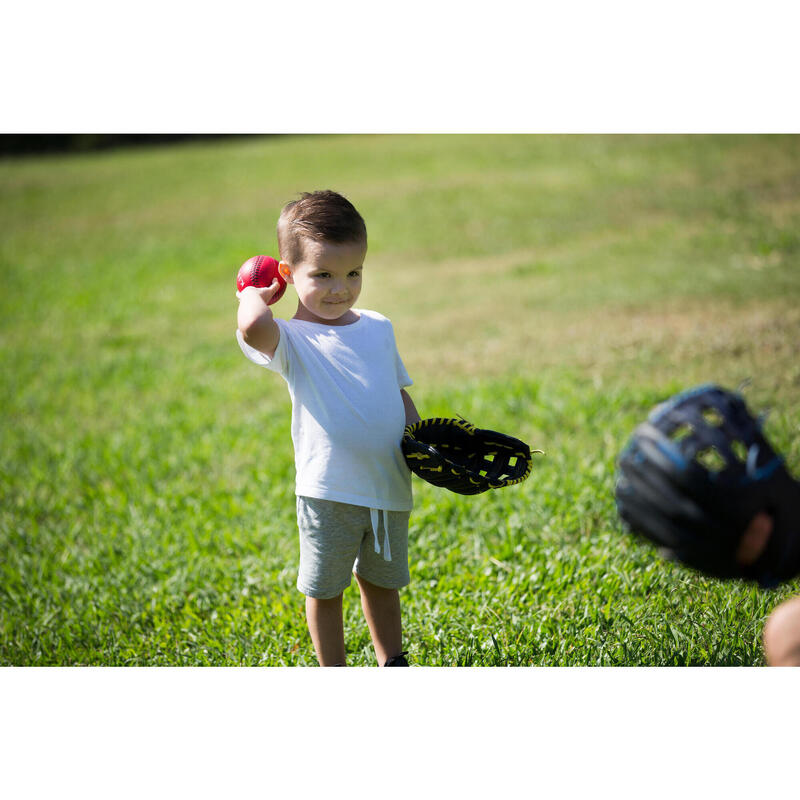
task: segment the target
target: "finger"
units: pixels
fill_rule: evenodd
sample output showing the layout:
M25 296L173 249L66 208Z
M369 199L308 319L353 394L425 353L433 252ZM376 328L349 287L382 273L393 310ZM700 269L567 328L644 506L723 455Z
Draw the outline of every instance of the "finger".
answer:
M280 289L280 284L276 278L273 279L269 286L263 288L259 290L262 296L268 299L272 297Z
M737 560L740 564L747 565L754 563L761 554L765 548L773 528L773 519L764 512L759 512L751 521L740 539L736 555Z

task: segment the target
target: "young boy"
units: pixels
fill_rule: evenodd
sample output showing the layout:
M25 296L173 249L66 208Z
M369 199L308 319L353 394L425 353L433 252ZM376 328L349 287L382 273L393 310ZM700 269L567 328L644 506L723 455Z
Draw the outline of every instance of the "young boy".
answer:
M283 208L277 226L281 275L296 288L299 304L292 320L275 319L267 303L278 289L277 279L267 288L248 287L236 295L239 300L237 339L245 355L255 363L279 373L287 382L292 402L292 437L295 451L297 514L300 542L299 590L305 594L307 623L320 666L346 664L341 599L354 571L361 594L361 601L379 666L407 666L402 647L401 613L398 590L409 583L407 551L408 521L412 505L411 479L400 446L405 425L420 419L413 402L404 388L412 384L398 353L390 321L378 313L353 307L360 295L368 235L362 217L348 200L333 191L306 193Z

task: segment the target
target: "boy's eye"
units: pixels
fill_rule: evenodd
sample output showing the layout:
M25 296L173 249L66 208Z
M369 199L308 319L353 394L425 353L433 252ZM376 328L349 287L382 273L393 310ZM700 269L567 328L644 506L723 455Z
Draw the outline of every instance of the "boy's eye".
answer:
M312 277L320 279L327 279L332 277L332 274L330 272L322 271L323 272L313 273ZM348 277L353 278L360 277L361 273L360 270L354 270L348 273Z

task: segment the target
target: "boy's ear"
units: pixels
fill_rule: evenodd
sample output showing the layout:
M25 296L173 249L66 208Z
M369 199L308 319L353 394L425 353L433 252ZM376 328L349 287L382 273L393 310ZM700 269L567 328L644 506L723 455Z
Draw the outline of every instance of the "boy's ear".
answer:
M291 270L288 264L281 260L279 263L278 270L281 276L289 283L293 283L292 277Z

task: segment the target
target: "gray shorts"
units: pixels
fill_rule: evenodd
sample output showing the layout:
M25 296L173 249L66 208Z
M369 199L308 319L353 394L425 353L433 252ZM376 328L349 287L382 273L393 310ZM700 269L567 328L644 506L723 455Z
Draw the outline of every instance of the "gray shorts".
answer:
M410 582L408 563L408 525L410 512L375 511L365 507L307 497L297 496L297 516L300 539L300 563L297 587L303 594L318 599L334 598L350 585L352 572L382 588L400 589Z

